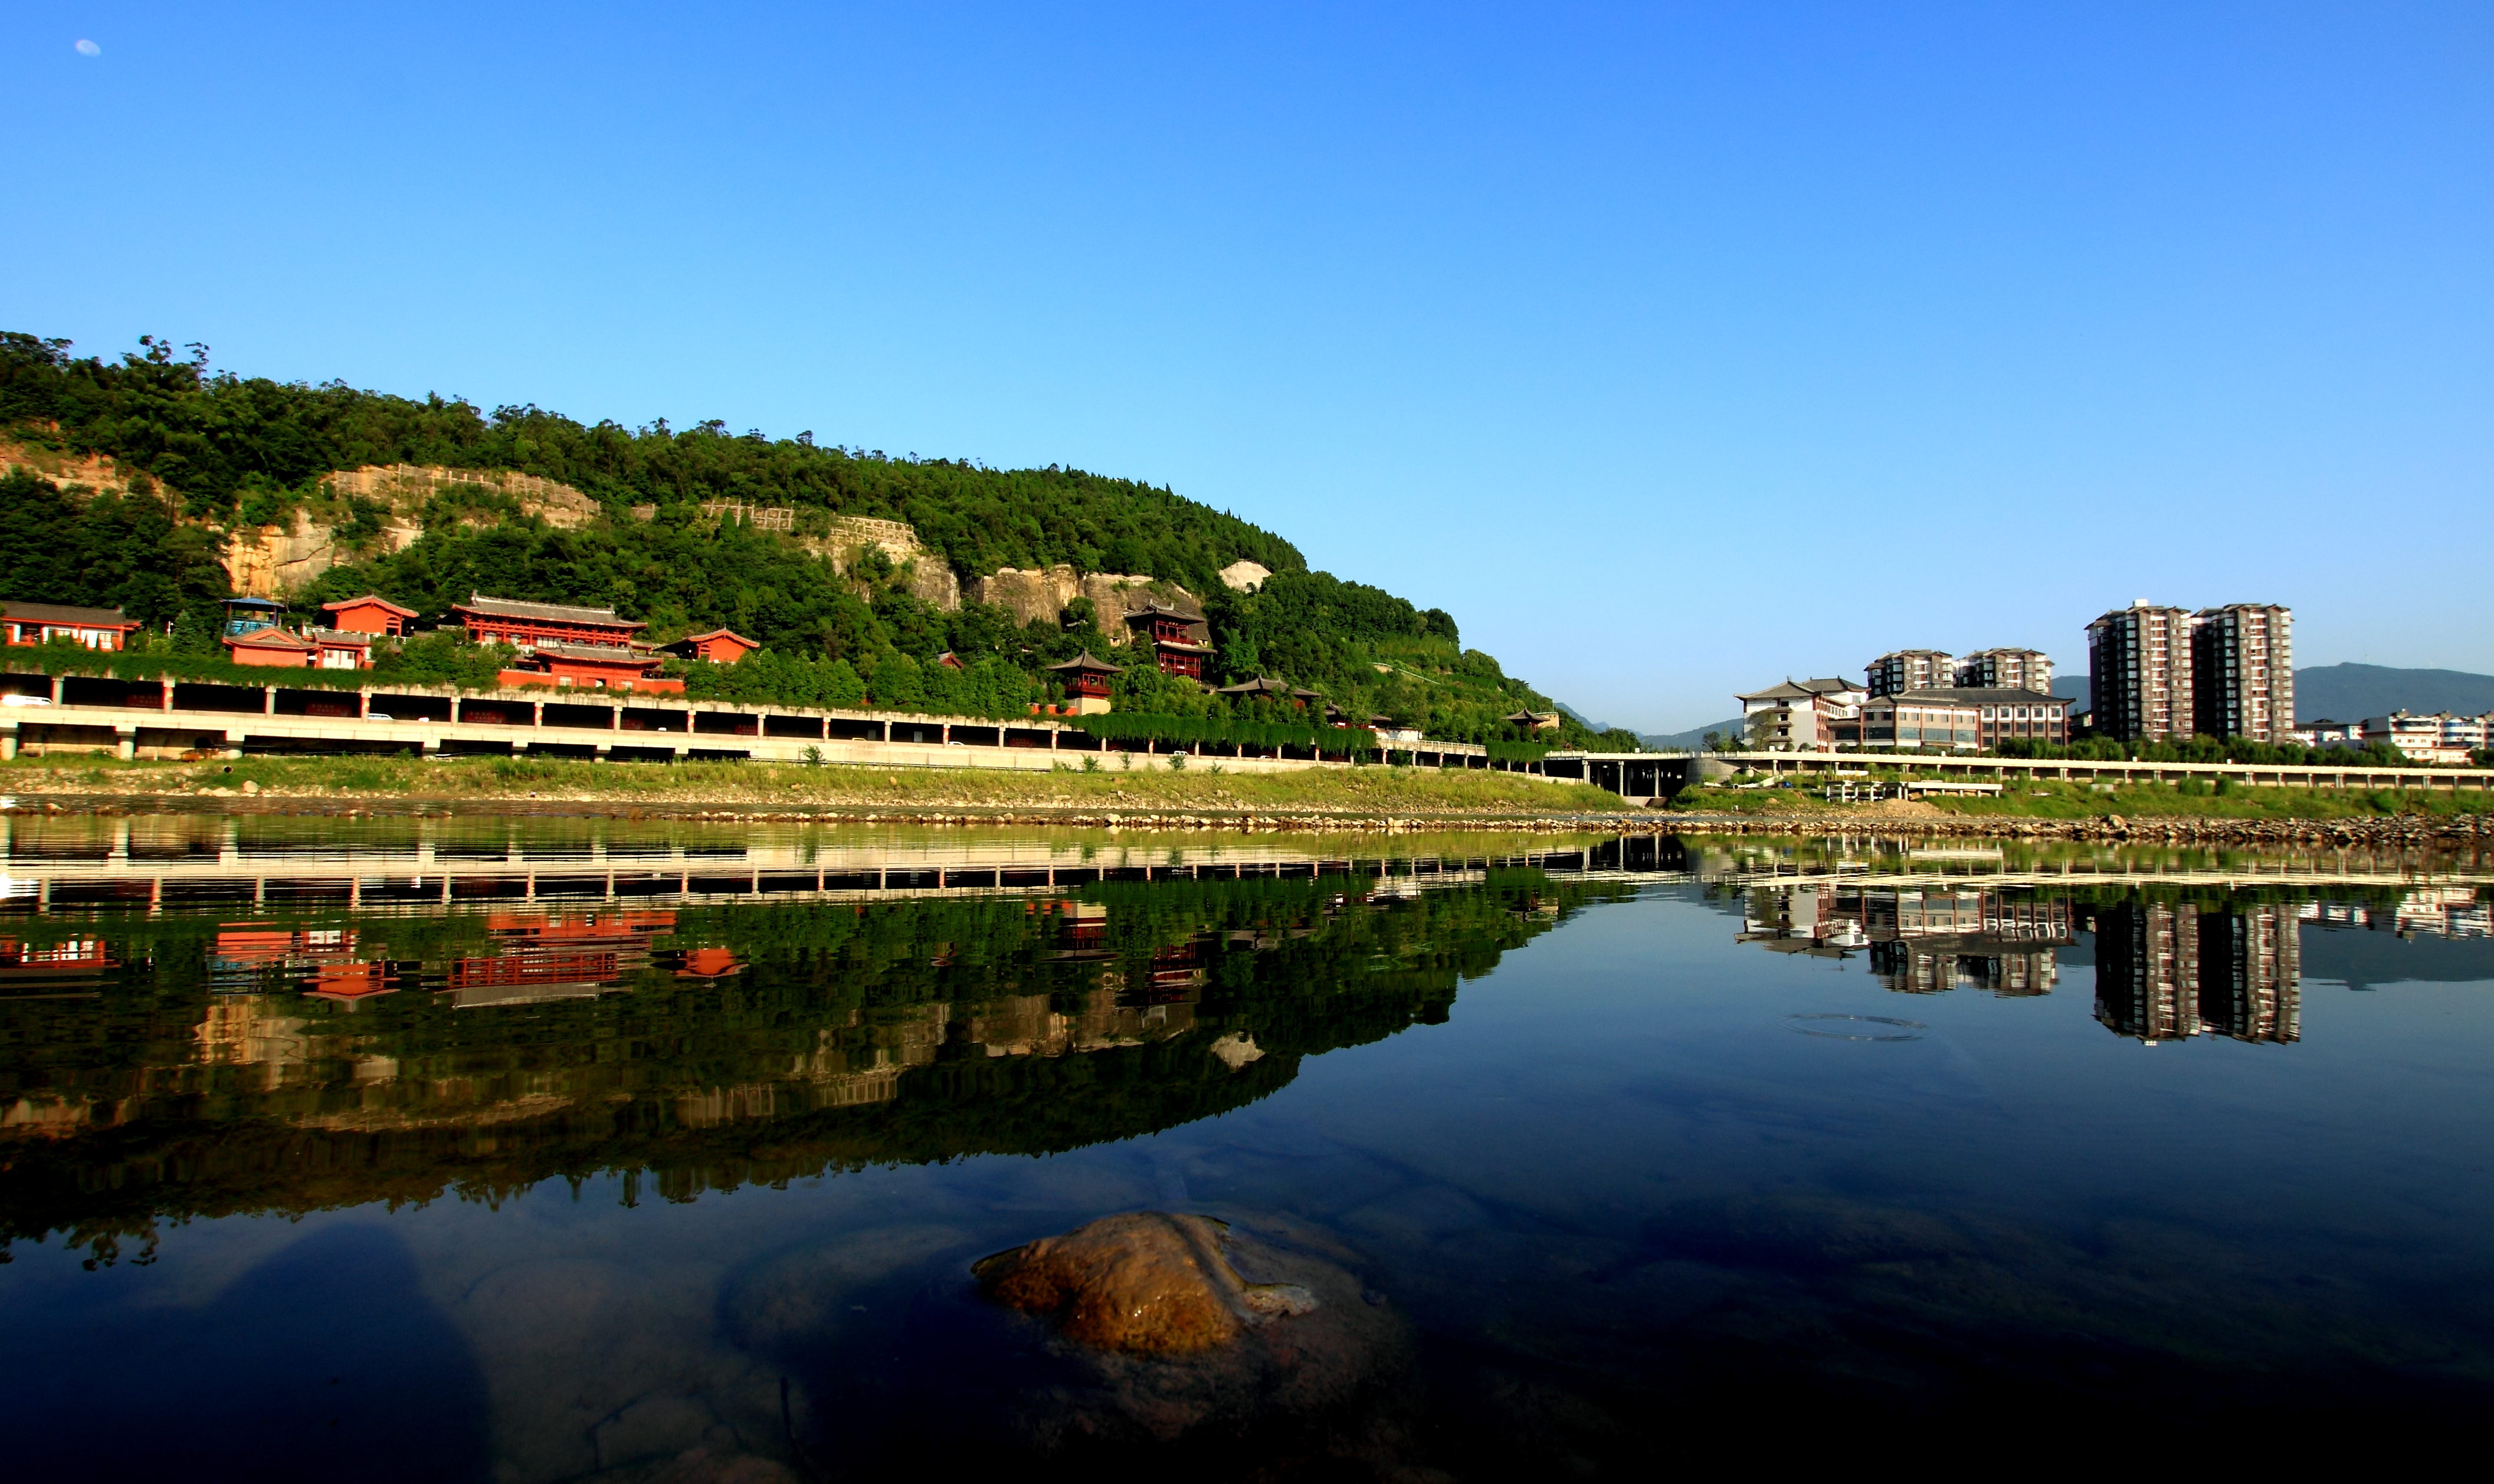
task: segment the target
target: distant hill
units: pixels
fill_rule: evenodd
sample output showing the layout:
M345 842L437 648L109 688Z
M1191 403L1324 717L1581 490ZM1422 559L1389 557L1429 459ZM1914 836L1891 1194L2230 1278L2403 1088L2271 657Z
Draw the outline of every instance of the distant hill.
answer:
M2437 669L2416 669L2346 663L2297 670L2296 678L2297 721L2358 721L2403 709L2419 715L2447 711L2473 715L2494 711L2494 676ZM2087 702L2089 676L2083 674L2056 676L2053 694Z
M1718 732L1737 737L1743 734L1745 723L1743 717L1735 716L1725 720L1707 724L1683 732L1671 734L1645 734L1641 740L1649 747L1671 750L1695 750L1703 747L1707 732Z
M2418 714L2448 711L2473 715L2494 711L2494 676L2440 669L2412 669L2345 663L2298 670L2296 677L2297 720L2357 721L2403 709Z

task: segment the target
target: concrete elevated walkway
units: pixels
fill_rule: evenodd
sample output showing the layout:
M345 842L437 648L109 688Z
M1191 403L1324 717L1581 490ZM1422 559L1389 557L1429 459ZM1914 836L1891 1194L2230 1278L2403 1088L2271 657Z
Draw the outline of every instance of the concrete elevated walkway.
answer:
M1276 772L1351 765L1321 759L1306 748L1105 742L1051 717L1001 721L909 713L835 711L602 694L594 691L469 694L442 687L340 688L0 675L0 758L64 752L111 752L128 759L259 753L551 756L612 761L745 760L1046 771L1112 753L1207 759L1234 772ZM1475 743L1424 742L1392 749L1392 760L1431 768L1487 768L1486 748Z

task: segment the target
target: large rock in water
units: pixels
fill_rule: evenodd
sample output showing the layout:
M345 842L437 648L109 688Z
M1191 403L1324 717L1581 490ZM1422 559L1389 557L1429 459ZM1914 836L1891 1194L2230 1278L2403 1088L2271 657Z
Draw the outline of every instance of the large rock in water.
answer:
M1157 1354L1187 1353L1230 1344L1247 1327L1275 1317L1312 1313L1321 1306L1313 1291L1299 1283L1247 1283L1224 1254L1230 1237L1227 1225L1197 1216L1149 1212L1106 1217L1061 1236L1044 1238L975 1263L973 1271L992 1299L1027 1312L1058 1316L1064 1336L1100 1348Z
M1084 1439L1173 1440L1252 1428L1265 1447L1359 1454L1374 1448L1379 1418L1394 1411L1409 1359L1409 1338L1400 1318L1343 1264L1353 1257L1322 1234L1268 1216L1234 1226L1201 1216L1147 1212L1115 1216L983 1259L972 1270L989 1299L1053 1324L1052 1349L1072 1370L1021 1398L1017 1433L1045 1454Z

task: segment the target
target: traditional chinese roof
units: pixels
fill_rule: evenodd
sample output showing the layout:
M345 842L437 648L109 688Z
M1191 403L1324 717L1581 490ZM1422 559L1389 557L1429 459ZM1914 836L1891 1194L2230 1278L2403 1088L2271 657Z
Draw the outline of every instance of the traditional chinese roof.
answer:
M227 609L254 609L281 613L287 610L289 604L277 599L253 596L232 596L221 601Z
M396 616L411 619L417 616L415 610L399 605L371 592L358 597L320 604L323 611L335 611L363 606L377 606Z
M1162 651L1206 654L1213 652L1212 649L1208 646L1174 640L1157 640L1154 645L1155 649Z
M1123 674L1123 667L1112 665L1092 656L1086 650L1074 660L1045 667L1049 671L1065 673Z
M471 599L453 606L455 612L475 614L488 617L633 628L646 627L641 621L622 620L612 608L595 608L507 600L472 593Z
M2076 698L2055 696L2045 692L2006 687L1926 687L1901 692L1874 700L1908 704L2010 705L2071 706Z
M1217 689L1219 694L1251 696L1260 695L1285 696L1304 700L1320 698L1317 692L1304 688L1293 688L1285 681L1267 677L1259 677L1251 681Z
M1560 717L1555 713L1539 713L1525 709L1502 718L1510 723L1533 725L1540 725L1557 721Z
M1146 600L1141 608L1126 611L1123 616L1128 622L1135 623L1157 618L1173 619L1190 623L1205 621L1205 617L1201 611L1191 612L1186 609L1156 598Z
M305 630L304 637L319 644L331 647L351 647L369 649L376 636L368 633L336 630L320 627L313 627Z
M0 603L0 617L13 621L84 625L92 627L113 626L137 627L119 608L106 609L15 601Z
M954 651L948 651L936 656L934 663L958 670L965 669L964 664Z
M249 647L310 651L321 647L313 641L280 628L271 626L250 630L243 634L226 637L223 642L231 648Z
M758 642L741 635L728 628L722 627L702 633L688 635L681 642L688 645L722 639L730 640L749 648L757 649L761 647Z
M621 647L546 643L533 646L535 656L563 658L575 661L633 666L645 670L653 668L662 662L658 657Z

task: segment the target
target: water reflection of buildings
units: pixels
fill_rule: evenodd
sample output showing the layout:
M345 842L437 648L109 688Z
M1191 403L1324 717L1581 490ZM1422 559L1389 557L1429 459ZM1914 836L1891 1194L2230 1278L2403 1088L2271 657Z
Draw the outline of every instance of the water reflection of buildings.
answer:
M2076 941L2070 900L1970 889L1935 891L1831 886L1752 889L1741 939L1774 952L1844 958L1867 953L1873 975L1893 992L1934 993L1969 986L2002 996L2046 995L2057 982L2056 948Z
M2261 904L2233 909L2193 904L2136 901L2102 910L2096 915L2097 1017L2107 1028L2148 1044L2207 1034L2257 1043L2292 1043L2299 1040L2300 954L2298 912L2294 906Z
M2479 939L2494 936L2494 906L2478 899L2476 889L2465 887L2441 887L2406 890L2394 907L2325 900L2305 902L2296 910L2299 921L2329 928L2365 928L2396 932L2398 936Z

